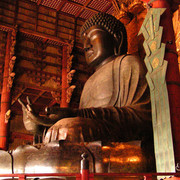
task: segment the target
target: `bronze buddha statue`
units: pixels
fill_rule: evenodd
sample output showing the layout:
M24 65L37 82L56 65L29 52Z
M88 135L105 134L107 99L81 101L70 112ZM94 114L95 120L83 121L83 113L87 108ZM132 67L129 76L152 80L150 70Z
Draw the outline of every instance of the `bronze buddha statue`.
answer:
M103 142L122 142L147 139L152 137L152 129L151 112L150 95L147 83L145 77L146 72L142 63L138 58L132 55L127 55L127 40L126 31L124 25L114 17L108 14L102 13L98 13L88 20L85 23L81 29L81 35L83 42L85 53L86 62L95 69L95 71L85 84L80 101L79 109L64 108L52 109L54 108L47 109L48 116L42 117L34 113L33 109L29 100L27 105L25 106L21 100L18 101L22 104L23 114L23 119L26 129L37 134L42 134L44 127L50 127L46 133L43 142L46 143L57 140L66 140L72 142L89 142L99 140Z

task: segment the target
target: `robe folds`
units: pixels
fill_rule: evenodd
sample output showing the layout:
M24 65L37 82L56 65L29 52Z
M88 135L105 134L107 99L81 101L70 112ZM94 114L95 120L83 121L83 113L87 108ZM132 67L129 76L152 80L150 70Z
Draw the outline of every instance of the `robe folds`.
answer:
M81 97L78 116L86 118L90 118L95 125L96 130L91 132L95 138L107 141L121 141L141 140L152 133L152 126L151 111L150 94L149 89L145 77L146 71L144 67L142 62L135 56L129 55L125 55L116 57L111 61L103 66L99 69L89 78L84 87Z
M152 139L152 124L151 113L150 92L145 77L146 71L141 61L136 56L128 55L117 56L119 57L114 56L111 61L98 68L90 78L86 82L81 96L79 108L76 113L77 117L64 118L55 123L48 131L45 138L45 142L49 142L50 137L51 135L51 140L68 140L73 142L76 141L84 141L86 142L99 140L103 142L122 142L140 140Z

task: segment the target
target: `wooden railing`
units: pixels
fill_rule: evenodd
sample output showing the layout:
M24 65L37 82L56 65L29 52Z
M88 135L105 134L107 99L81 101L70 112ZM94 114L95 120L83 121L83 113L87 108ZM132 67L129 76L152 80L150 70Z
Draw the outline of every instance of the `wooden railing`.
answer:
M89 162L87 158L88 156L87 154L83 153L82 156L80 173L32 173L12 174L0 174L0 179L12 179L25 180L29 178L32 179L46 179L50 180L50 178L60 179L68 177L74 177L74 179L79 180L92 180L96 179L97 180L98 178L102 180L102 177L106 177L106 179L108 179L107 176L108 177L112 180L112 178L118 179L116 178L123 179L128 178L128 180L132 179L133 180L143 180L141 179L148 180L165 179L176 180L180 180L180 173L178 169L177 171L179 172L173 173L175 172L163 173L93 173L89 172Z
M48 178L48 179L52 178L61 179L67 177L74 177L74 179L79 180L92 180L96 178L97 180L99 176L100 180L103 177L117 178L122 179L120 178L126 179L124 178L132 179L136 179L153 180L157 178L155 177L166 177L166 180L168 179L172 180L176 180L180 179L180 173L89 173L89 171L87 169L86 171L82 170L81 173L45 173L37 174L39 173L33 174L0 174L0 179L14 179L25 180L28 178L32 178L30 179L37 178L41 178L45 179Z

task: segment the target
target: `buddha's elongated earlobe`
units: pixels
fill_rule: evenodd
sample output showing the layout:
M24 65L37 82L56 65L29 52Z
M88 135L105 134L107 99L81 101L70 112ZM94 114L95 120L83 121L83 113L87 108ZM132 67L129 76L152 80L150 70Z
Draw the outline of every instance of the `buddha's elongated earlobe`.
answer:
M118 44L116 39L114 37L114 45L113 43L114 47L114 55L116 55L117 57L118 53Z
M114 54L117 55L121 55L122 54L121 51L123 40L123 34L121 31L118 37L117 37L115 33L114 36L114 42L115 40L114 45Z

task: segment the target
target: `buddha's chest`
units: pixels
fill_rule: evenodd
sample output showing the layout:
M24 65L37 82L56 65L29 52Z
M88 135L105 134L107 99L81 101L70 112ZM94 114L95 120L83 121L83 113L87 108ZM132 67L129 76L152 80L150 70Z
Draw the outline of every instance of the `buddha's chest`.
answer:
M112 67L112 63L110 62L94 73L88 80L85 84L81 97L80 104L80 108L99 107L108 106L109 103L113 94L113 78Z

